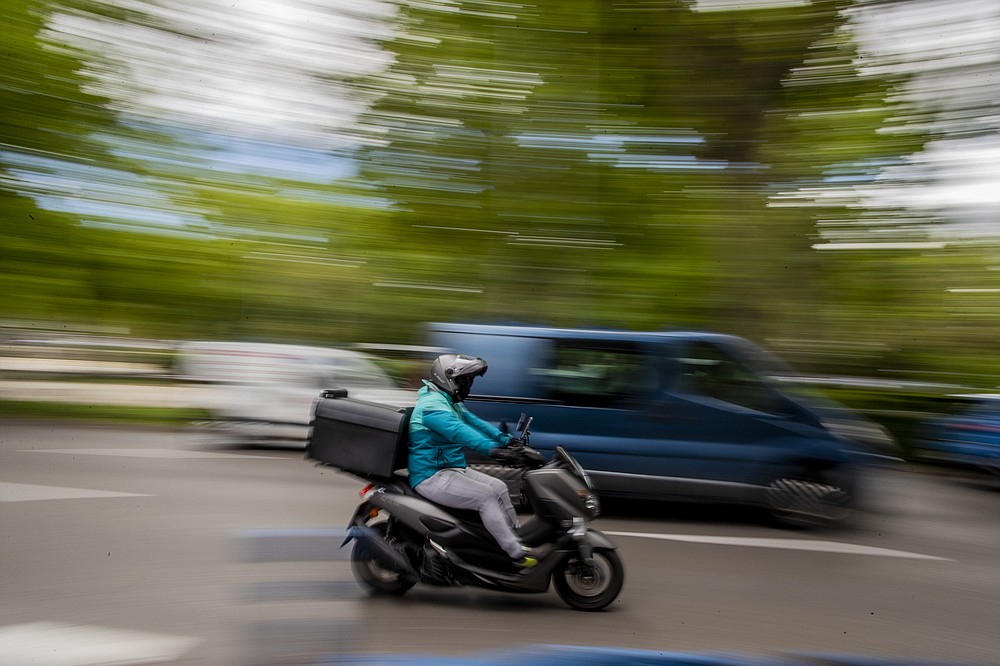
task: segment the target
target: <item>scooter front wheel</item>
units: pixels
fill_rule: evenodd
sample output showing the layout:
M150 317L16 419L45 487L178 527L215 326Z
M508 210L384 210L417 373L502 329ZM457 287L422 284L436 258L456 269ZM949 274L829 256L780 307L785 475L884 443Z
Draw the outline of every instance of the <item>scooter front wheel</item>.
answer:
M567 558L556 568L553 575L556 591L562 600L576 610L595 611L603 609L617 598L623 586L624 580L624 569L621 559L613 549L597 548L593 552L594 567L587 566L585 562L577 557Z
M355 543L352 554L352 569L358 583L371 593L383 594L402 595L416 584L416 580L399 572L383 563L376 557L374 552L367 544L363 538ZM382 538L386 538L387 532L387 522L370 525L372 529L376 530Z

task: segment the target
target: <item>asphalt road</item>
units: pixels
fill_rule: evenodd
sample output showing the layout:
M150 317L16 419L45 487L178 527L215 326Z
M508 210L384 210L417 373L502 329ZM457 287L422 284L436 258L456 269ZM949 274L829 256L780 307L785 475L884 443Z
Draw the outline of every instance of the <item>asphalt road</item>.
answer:
M0 663L10 666L45 663L73 666L102 663L271 664L296 654L306 658L343 651L457 654L535 643L602 645L670 651L723 652L763 655L801 651L995 663L1000 655L1000 491L959 479L905 470L880 471L873 509L852 531L788 532L760 523L753 514L726 509L643 503L613 504L595 526L613 534L626 565L627 582L619 601L603 613L571 612L554 594L517 596L476 590L417 587L403 598L369 599L360 593L340 552L331 547L330 531L346 524L362 481L309 465L296 450L220 449L185 431L0 422Z

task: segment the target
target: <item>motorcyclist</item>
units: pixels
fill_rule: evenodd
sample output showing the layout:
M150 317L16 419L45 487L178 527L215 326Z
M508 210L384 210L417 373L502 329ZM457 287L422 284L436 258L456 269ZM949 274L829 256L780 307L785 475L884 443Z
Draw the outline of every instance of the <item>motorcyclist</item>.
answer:
M544 547L532 549L523 545L516 533L517 519L506 484L502 480L468 468L463 446L492 457L501 457L514 438L469 412L463 402L470 392L475 378L485 374L488 366L482 358L458 354L440 355L432 364L429 379L423 381L409 424L409 450L408 465L410 485L421 495L439 504L456 508L477 510L485 527L518 568L534 567L547 552Z

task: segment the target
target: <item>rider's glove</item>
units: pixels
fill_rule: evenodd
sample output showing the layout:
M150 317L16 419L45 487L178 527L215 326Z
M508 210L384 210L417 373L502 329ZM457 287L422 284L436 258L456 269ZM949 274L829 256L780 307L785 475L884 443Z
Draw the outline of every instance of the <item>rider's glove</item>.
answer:
M495 447L490 450L490 455L500 461L506 466L519 467L525 465L526 460L523 448L515 447Z

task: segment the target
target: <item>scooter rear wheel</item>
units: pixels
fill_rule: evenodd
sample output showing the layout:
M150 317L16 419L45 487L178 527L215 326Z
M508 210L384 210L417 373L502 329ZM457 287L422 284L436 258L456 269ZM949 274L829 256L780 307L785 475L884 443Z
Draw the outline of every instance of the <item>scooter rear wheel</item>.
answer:
M555 588L561 599L574 609L585 611L595 611L603 609L617 598L623 586L624 580L624 569L621 559L613 549L597 548L593 553L594 567L589 567L579 558L574 557L564 560L556 569L553 575Z
M376 558L364 540L360 540L355 543L352 554L352 569L356 579L370 593L381 594L402 595L416 584L416 580L399 572L384 564ZM388 527L386 522L370 525L385 539Z

